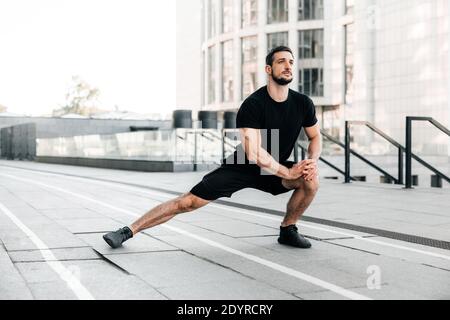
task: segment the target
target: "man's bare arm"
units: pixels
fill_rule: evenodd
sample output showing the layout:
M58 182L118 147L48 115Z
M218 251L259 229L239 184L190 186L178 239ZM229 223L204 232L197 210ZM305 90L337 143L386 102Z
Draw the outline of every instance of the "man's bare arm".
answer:
M305 128L305 132L308 137L310 141L310 143L308 149L308 158L313 160L318 161L321 155L322 149L322 139L320 131L320 127L317 123L314 127Z
M260 167L270 173L287 180L293 180L299 178L308 168L308 162L290 169L282 165L273 158L261 145L261 135L259 129L245 128L241 128L240 131L242 145L249 161L255 162Z
M316 126L305 128L305 132L309 139L310 143L308 149L308 159L312 159L314 162L313 168L309 170L307 174L303 175L303 177L306 181L310 181L318 175L318 161L321 155L322 149L322 139L320 131L320 128L318 124L314 125Z

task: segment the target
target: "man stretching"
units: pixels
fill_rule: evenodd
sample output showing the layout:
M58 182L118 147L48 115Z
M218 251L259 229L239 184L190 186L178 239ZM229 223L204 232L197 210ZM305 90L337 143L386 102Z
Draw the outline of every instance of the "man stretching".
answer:
M224 160L221 166L204 176L201 182L194 186L189 192L155 207L133 223L116 231L105 234L103 238L111 247L116 248L139 232L163 223L182 213L194 211L221 197L231 197L233 193L246 188L253 188L276 195L294 191L287 204L286 213L280 227L279 244L302 248L311 248L311 243L297 232L296 224L313 200L319 187L317 163L321 152L321 135L312 100L304 95L289 89L288 85L292 82L294 59L290 48L281 46L271 50L267 56L265 70L268 76L268 84L250 95L242 104L237 114L236 123L240 133L241 143L234 154ZM308 152L308 159L297 163L287 161L294 148L302 127L303 127L310 141Z

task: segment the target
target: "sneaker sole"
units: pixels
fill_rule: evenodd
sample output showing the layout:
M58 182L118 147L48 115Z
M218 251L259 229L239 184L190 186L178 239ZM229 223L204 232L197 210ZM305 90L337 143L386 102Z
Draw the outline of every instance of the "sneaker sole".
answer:
M303 247L295 246L286 242L284 242L278 238L278 243L284 245L295 248L304 249L308 249L312 247L312 245L310 245L307 247Z
M106 235L103 235L103 238L107 243L110 247L114 249L119 247L120 246L115 246L112 241L108 238L107 239Z

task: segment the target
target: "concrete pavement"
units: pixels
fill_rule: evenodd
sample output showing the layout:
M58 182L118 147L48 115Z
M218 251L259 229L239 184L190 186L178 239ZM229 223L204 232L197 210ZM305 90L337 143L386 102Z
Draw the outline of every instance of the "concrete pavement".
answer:
M166 224L148 230L129 241L121 249L111 250L102 239L101 234L129 223L152 207L190 189L206 173L148 173L0 160L0 299L78 299L87 291L93 299L290 299L450 299L450 250L444 249L450 240L450 192L446 189L424 189L404 190L399 186L356 183L349 185L326 180L321 181L321 188L316 199L299 225L300 232L309 237L314 247L308 251L281 246L276 242L281 216L291 193L276 197L251 189L242 190L229 199L223 199L194 212L181 215ZM421 238L432 239L431 245L421 244ZM399 240L394 233L402 235Z

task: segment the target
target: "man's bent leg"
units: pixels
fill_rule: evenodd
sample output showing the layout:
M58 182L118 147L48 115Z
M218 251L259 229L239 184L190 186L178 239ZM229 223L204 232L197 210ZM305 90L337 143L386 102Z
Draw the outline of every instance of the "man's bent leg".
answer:
M208 204L210 201L202 199L189 192L179 197L161 204L153 208L137 220L130 227L125 227L113 232L111 232L103 236L104 239L111 247L116 248L121 246L123 242L131 238L140 231L150 228L163 223L173 218L178 214L195 210Z
M307 181L302 178L295 180L290 181L288 180L283 180L283 184L286 188L295 190L290 199L287 205L287 211L281 226L285 227L297 223L306 210L310 205L314 199L317 192L319 188L319 182L317 177L311 181Z
M311 243L296 231L298 231L296 224L313 200L318 190L319 186L318 178L317 177L310 181L306 181L302 178L293 181L283 180L282 182L285 187L289 189L295 189L295 190L287 205L287 211L281 226L280 227L280 236L278 239L278 243L301 248L311 248Z

